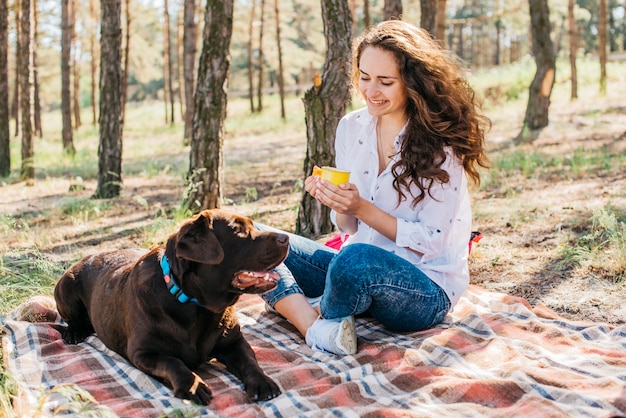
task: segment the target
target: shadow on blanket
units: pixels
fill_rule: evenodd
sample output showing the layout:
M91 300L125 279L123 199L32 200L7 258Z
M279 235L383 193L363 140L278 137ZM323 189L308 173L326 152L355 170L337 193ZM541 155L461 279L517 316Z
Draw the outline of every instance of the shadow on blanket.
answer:
M334 357L309 349L288 322L264 311L264 304L259 297L244 297L237 305L241 326L262 367L281 387L284 394L267 402L249 403L239 381L214 362L207 363L200 373L215 394L209 407L203 408L176 399L167 387L130 366L122 357L107 349L95 335L75 346L64 345L59 332L59 319L52 300L44 297L33 298L3 319L2 347L5 367L16 380L20 391L15 407L19 414L26 416L36 409L42 410L44 416L88 409L91 416L152 417L163 416L230 416L245 417L284 416L478 416L569 416L610 417L626 415L626 326L612 327L605 324L567 321L545 307L533 308L524 300L471 287L441 326L424 332L403 334L390 333L368 318L358 318L359 352L354 356Z

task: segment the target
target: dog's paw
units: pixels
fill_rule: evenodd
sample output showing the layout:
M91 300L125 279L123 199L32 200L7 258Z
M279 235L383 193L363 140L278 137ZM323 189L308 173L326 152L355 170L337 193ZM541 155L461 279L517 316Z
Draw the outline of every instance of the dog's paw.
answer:
M192 372L193 378L193 382L190 388L186 390L179 389L174 391L174 395L182 399L188 399L199 405L208 405L212 398L212 394L210 389L203 379L195 373Z
M83 329L69 326L62 332L62 337L66 344L77 344L84 341L88 336L92 334L92 331L86 332Z
M257 378L251 379L245 384L245 389L249 398L254 401L263 401L272 399L280 395L281 391L277 384L270 378L266 376L258 376Z

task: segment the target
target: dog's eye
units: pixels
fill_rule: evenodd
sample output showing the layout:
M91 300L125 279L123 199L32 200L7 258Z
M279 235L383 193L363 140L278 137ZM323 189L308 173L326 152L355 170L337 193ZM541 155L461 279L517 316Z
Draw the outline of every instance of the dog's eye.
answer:
M234 233L238 236L242 237L246 237L247 235L246 231L243 225L239 224L232 224L231 227Z

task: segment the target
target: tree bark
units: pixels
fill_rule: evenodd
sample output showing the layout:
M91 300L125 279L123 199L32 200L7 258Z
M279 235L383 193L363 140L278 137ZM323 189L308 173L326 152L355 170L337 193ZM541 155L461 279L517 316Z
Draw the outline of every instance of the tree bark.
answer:
M550 35L551 28L547 0L529 0L531 23L532 49L537 69L529 90L529 98L522 130L513 143L533 142L539 134L539 130L547 126L549 122L549 111L550 99L555 77L555 57L553 44Z
M22 121L22 155L21 180L33 180L35 176L34 161L34 151L32 135L31 112L31 80L30 76L31 70L31 7L30 0L21 0L20 39L20 104Z
M184 122L185 126L184 135L184 143L188 144L191 137L194 108L194 96L196 53L197 31L195 20L195 0L184 0L184 28L183 39L184 49L183 53L184 57L183 65L184 69L185 107L185 117Z
M38 68L38 58L37 54L38 46L38 15L37 2L32 2L33 30L32 52L33 80L33 95L34 107L33 105L34 113L34 133L40 137L43 136L42 128L41 109Z
M99 158L98 175L98 183L94 198L109 198L119 196L122 182L122 144L121 101L122 78L121 63L121 0L101 0L101 33L100 48L101 52L100 69L100 120L99 124L100 136L98 151Z
M7 0L0 0L0 177L8 177L10 174L10 146L9 111L8 54L8 17Z
M445 40L446 24L446 14L447 0L437 0L437 7L435 19L435 37L442 42L443 45Z
M307 132L307 147L302 176L307 177L311 172L314 165L334 165L335 152L334 145L337 124L343 115L350 100L351 56L351 36L352 18L347 0L322 0L322 14L326 44L325 63L321 80L305 93L304 101ZM331 232L334 228L329 218L330 210L318 202L303 190L296 226L296 233L306 236L315 236Z
M402 5L402 0L385 0L383 10L384 20L401 19L403 10Z
M577 62L578 34L578 28L574 16L575 0L568 0L568 15L569 37L569 57L571 77L571 100L575 100L578 96L577 67L576 60Z
M223 196L223 145L224 123L227 105L227 87L230 58L229 48L232 34L233 16L233 0L218 1L206 0L205 23L202 44L202 49L199 61L197 87L194 99L194 112L190 156L190 166L188 174L188 184L185 199L185 209L193 213L208 209L221 207Z
M62 140L64 152L71 155L75 154L75 150L73 142L71 105L71 92L70 87L71 83L70 76L71 42L73 30L72 13L73 0L62 0L61 7L61 16L62 14L61 29L61 102L62 124Z
M275 0L274 3L275 12L276 32L277 51L278 57L278 81L280 100L281 112L281 116L284 121L286 117L285 108L284 76L281 40L280 21L279 4L278 0Z
M437 5L437 0L420 0L420 26L426 30L434 37L436 36L436 27Z
M15 42L15 75L14 82L13 97L11 102L10 115L15 121L15 136L17 136L19 132L19 99L20 83L19 76L21 65L19 61L20 59L20 49L21 17L21 9L20 0L14 0L14 14L16 35Z

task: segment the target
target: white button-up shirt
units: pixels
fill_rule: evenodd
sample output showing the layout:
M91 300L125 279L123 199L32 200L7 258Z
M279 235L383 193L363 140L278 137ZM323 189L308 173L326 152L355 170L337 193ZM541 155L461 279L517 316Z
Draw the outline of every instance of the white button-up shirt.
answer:
M394 253L415 265L444 290L454 306L469 283L468 257L472 215L466 177L461 161L452 154L450 149L446 150L447 157L442 167L449 175L450 181L444 185L434 181L430 192L417 206L412 207L412 196L405 191L406 199L398 203L398 195L392 186L393 178L391 167L398 157L394 156L392 161L379 176L376 130L376 118L370 115L365 107L345 115L338 124L335 141L336 165L339 169L351 171L350 182L356 185L361 196L397 219L397 233L395 243L359 220L357 233L349 237L343 245L354 243L365 243L374 245ZM395 149L399 152L404 128L394 140ZM419 193L419 189L413 184L410 192L414 197ZM336 226L336 214L331 212L331 219Z

